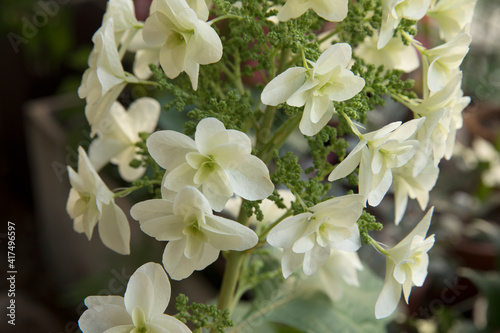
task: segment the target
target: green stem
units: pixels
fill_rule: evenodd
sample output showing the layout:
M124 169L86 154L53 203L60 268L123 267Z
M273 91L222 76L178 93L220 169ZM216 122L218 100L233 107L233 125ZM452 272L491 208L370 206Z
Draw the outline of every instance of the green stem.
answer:
M143 184L135 186L130 187L115 193L114 193L113 197L115 198L120 197L124 197L133 192L139 189L147 187L154 184L161 184L161 180L152 180L147 183L148 184Z
M240 273L240 269L243 261L245 252L234 251L230 251L227 256L226 266L223 278L219 297L218 302L218 309L223 310L227 310L232 311L232 306L234 303L234 295L238 281Z
M385 255L385 256L389 256L389 253L381 246L379 242L378 242L370 236L368 234L368 237L372 246L379 252Z
M212 20L207 22L210 26L211 25L219 21L224 19L231 18L242 19L242 17L232 14L227 14L225 15L224 15L217 17Z

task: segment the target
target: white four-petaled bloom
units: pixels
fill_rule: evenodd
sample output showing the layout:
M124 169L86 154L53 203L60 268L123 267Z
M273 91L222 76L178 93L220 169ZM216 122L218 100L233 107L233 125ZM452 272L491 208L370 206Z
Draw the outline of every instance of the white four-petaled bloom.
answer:
M412 138L417 130L422 124L425 118L420 118L409 121L401 125L401 122L393 122L376 131L364 134L360 133L355 126L351 122L351 127L361 140L349 154L332 172L327 179L332 181L348 176L359 164L359 194L363 195L371 206L377 206L381 201L391 186L393 177L392 170L400 167L406 164L415 154L419 146L419 141Z
M274 186L270 179L268 168L262 160L251 154L251 140L245 133L235 130L227 130L221 122L214 118L205 118L198 123L194 140L183 134L170 130L154 132L147 140L147 146L150 154L160 166L167 170L163 182L163 186L170 191L177 192L187 185L198 188L208 200L214 210L221 211L229 198L235 193L247 200L259 200L267 198L274 191Z
M427 271L429 260L427 252L431 249L434 243L434 234L426 238L427 232L429 228L433 211L432 207L424 217L412 231L404 239L391 249L385 250L386 254L386 270L384 284L375 306L375 315L377 319L386 317L393 313L397 306L401 297L402 290L407 304L411 292L412 286L422 286L427 275Z
M191 8L185 0L155 0L151 3L150 14L143 27L143 37L145 42L152 45L162 44L159 55L160 65L169 78L175 78L182 72L186 72L190 79L193 89L197 89L198 83L199 65L214 63L220 60L222 56L222 43L217 33L206 21L208 17L208 10L198 10L198 12Z
M271 230L267 238L268 244L283 249L282 264L282 270L285 278L289 277L302 263L304 274L311 275L328 260L332 248L353 252L360 248L360 236L358 227L356 223L362 213L365 201L362 195L352 194L327 200L312 207L307 212L286 218Z
M202 270L217 259L221 250L231 250L242 251L257 245L258 238L254 231L247 227L234 221L214 215L208 201L198 190L193 187L187 186L178 193L173 202L165 199L153 199L138 203L131 208L131 216L140 222L141 230L160 241L169 241L163 255L163 265L173 280L181 280L191 275L194 270Z
M365 84L364 79L353 74L348 68L351 62L352 50L348 43L339 43L333 45L320 55L316 63L310 62L311 68L295 67L290 68L276 77L267 84L262 93L261 99L264 104L274 106L285 102L291 106L300 107L305 105L304 112L299 127L302 133L309 136L315 135L328 123L335 111L332 101L340 102L352 98L362 90Z
M79 98L86 98L85 114L90 125L93 126L104 116L111 106L116 100L127 83L131 83L139 81L133 76L124 72L118 52L115 37L113 17L111 17L105 21L100 29L93 35L94 48L91 53L88 60L89 68L84 72L81 84L78 90Z
M128 181L132 181L140 177L145 171L144 167L135 168L130 166L130 162L135 159L141 160L141 156L136 153L138 149L135 144L140 141L139 133L151 133L156 128L160 113L161 105L154 99L146 97L137 100L132 103L127 112L119 102L115 102L107 114L100 121L96 127L98 138L93 140L89 148L89 157L97 171L110 161L114 164L118 165L118 170L122 178Z
M174 317L164 314L171 297L171 289L169 279L161 265L150 262L138 268L130 278L124 296L90 296L85 299L85 304L88 308L81 316L78 322L83 333L124 332L149 332L188 333L192 331L183 323Z
M85 233L90 241L95 226L98 224L98 229L102 242L109 248L121 254L129 254L130 230L129 224L127 218L123 212L116 204L113 198L113 194L98 175L82 147L79 147L78 174L68 165L68 171L70 183L72 187L70 191L67 203L67 212L74 221L74 229L79 233Z
M287 21L293 18L299 17L309 9L313 9L317 15L328 21L336 22L340 22L347 16L348 8L348 0L288 0L278 13L278 19L281 21Z

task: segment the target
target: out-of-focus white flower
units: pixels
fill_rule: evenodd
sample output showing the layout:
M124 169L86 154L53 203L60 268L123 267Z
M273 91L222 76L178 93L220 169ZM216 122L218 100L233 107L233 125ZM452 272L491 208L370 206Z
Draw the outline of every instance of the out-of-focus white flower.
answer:
M120 254L129 254L130 230L129 224L127 218L123 212L116 204L113 198L113 194L98 175L82 147L79 147L78 173L68 166L69 181L72 187L69 194L66 208L69 215L74 221L74 230L79 233L85 233L90 241L95 226L98 224L98 229L102 242L109 248Z
M328 48L318 59L316 63L310 62L311 68L295 67L290 68L276 77L267 84L262 93L261 99L264 104L274 106L285 102L291 106L300 107L305 105L304 112L299 127L304 135L312 136L319 132L330 120L335 110L332 101L338 102L348 100L360 92L365 84L364 79L353 74L348 68L351 61L352 50L348 43L338 43Z
M432 159L428 157L426 166L417 174L415 174L412 163L408 163L401 167L393 170L393 182L395 206L395 225L399 224L406 210L408 198L417 199L421 209L424 210L427 206L429 199L429 193L436 183L439 173L439 168L435 166Z
M88 61L89 67L84 73L81 84L78 90L79 98L86 98L86 103L85 114L90 125L93 126L104 116L111 106L116 100L127 83L131 83L139 81L135 77L125 73L119 56L115 39L113 18L110 18L105 21L100 29L94 34L93 38L94 48L91 53Z
M85 299L85 304L88 308L81 316L78 322L83 333L124 332L151 332L188 333L192 331L183 323L174 317L164 314L171 297L171 289L169 279L161 265L150 262L138 268L130 278L124 297L118 296L90 296Z
M483 171L481 175L482 180L485 185L489 187L492 187L500 185L500 154L491 143L479 137L478 137L473 140L472 145L472 149L476 156L479 161L490 163L488 169Z
M280 10L278 14L278 19L281 21L287 21L293 18L299 17L309 9L311 9L315 11L317 15L328 21L336 22L340 22L347 16L348 8L348 0L287 0L284 6Z
M436 4L432 6L427 13L428 16L434 18L439 24L439 32L442 39L446 41L450 41L460 33L467 25L471 24L477 0L439 0ZM470 28L464 32L469 33ZM436 0L433 1L435 4Z
M395 29L403 18L411 20L419 20L424 17L430 5L431 0L383 0L382 4L383 6L381 30L380 31L380 37L378 43L378 48L380 49L384 47L393 37Z
M140 177L145 171L145 167L134 168L130 166L130 162L135 159L141 160L141 156L137 154L138 148L134 145L140 141L139 133L143 132L150 133L156 128L160 113L161 106L156 100L148 97L143 97L133 102L130 106L127 112L120 103L115 102L107 113L96 126L96 130L98 137L93 141L89 147L89 157L96 169L99 170L110 161L114 164L118 165L118 170L122 178L130 182Z
M166 189L176 192L189 185L200 189L215 211L221 211L230 197L235 193L247 200L260 200L268 197L274 191L274 186L270 179L268 167L259 158L251 154L251 140L245 133L235 130L227 130L221 122L214 118L205 118L198 123L194 140L183 134L171 130L154 132L147 140L147 146L151 155L160 166L167 170L163 183Z
M429 62L429 66L427 76L427 85L430 91L435 92L442 90L446 85L453 75L458 69L469 50L469 45L471 41L471 35L465 32L466 28L454 38L448 42L431 49L426 50L424 54L427 58Z
M146 43L153 45L162 44L159 55L161 67L169 78L175 78L182 72L186 72L191 81L193 89L197 89L198 83L199 65L209 64L219 61L222 56L222 43L217 33L209 24L205 22L208 17L208 10L205 14L200 11L200 15L207 16L200 19L194 9L190 8L186 0L154 0L151 5L150 14L143 27L143 37Z
M311 275L328 260L331 252L331 247L350 252L356 251L360 246L360 234L356 223L362 212L365 200L362 195L352 194L327 200L312 207L307 212L286 218L272 229L267 238L268 244L283 249L282 264L283 277L288 278L302 263L304 274Z
M363 270L363 266L356 252L348 252L332 248L332 251L328 260L318 271L315 275L319 275L322 288L330 298L333 301L339 301L343 295L343 284L345 283L352 286L359 286L358 275L358 271ZM308 283L306 279L304 283Z
M417 50L412 46L405 45L402 41L400 37L394 37L381 49L377 48L378 38L376 31L372 37L367 36L363 42L354 50L354 54L365 61L365 62L379 66L383 65L386 70L391 69L401 70L407 73L411 72L419 67L420 63Z
M214 215L207 199L194 187L187 186L177 193L173 202L165 199L154 199L136 203L131 210L131 216L140 222L141 230L160 241L169 241L163 255L163 265L173 280L181 280L191 275L194 270L202 270L217 259L221 250L231 250L242 251L257 245L258 238L254 231L247 227L234 221Z
M384 284L375 306L375 315L377 319L384 318L393 313L397 306L401 297L402 290L407 303L413 286L422 286L427 275L427 271L429 260L427 252L431 249L434 243L434 234L426 238L427 232L429 228L433 212L433 208L431 208L424 217L412 231L404 239L391 249L385 250L386 260L386 270Z
M415 154L419 146L419 141L413 138L416 132L426 118L422 118L409 121L401 125L401 122L393 122L376 131L364 134L360 133L355 126L351 122L351 127L361 140L349 154L332 172L327 179L332 181L348 176L359 164L359 194L363 195L371 206L377 206L381 201L391 186L393 178L393 169L401 167L407 163Z

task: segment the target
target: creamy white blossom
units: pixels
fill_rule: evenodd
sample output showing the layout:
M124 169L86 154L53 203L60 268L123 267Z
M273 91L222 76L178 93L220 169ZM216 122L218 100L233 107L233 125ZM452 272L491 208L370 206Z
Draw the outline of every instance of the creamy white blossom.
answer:
M141 332L170 333L190 333L191 331L184 323L172 316L164 314L171 297L171 288L169 280L162 266L156 263L149 262L138 268L130 278L124 296L90 296L85 299L85 304L88 308L81 316L78 322L83 333Z
M222 43L216 31L205 21L208 17L208 11L198 10L199 14L204 16L200 19L195 10L191 8L185 0L154 0L151 5L150 14L143 27L143 37L145 42L152 45L162 45L159 53L160 65L169 78L175 78L182 72L186 72L191 81L193 89L197 89L198 83L199 65L214 63L220 60L222 56Z
M217 259L221 250L231 250L242 251L257 245L258 238L253 230L235 221L214 215L207 199L195 187L187 186L177 193L173 201L162 199L154 199L136 203L131 210L131 216L140 222L141 231L161 241L169 241L163 255L163 265L173 280L181 280L191 275L194 270L202 270Z
M469 50L469 45L471 41L471 35L463 31L447 43L438 46L431 49L425 50L424 54L428 60L429 64L427 75L427 85L430 91L435 92L443 89L453 75L458 69Z
M293 18L299 17L309 9L311 9L315 11L317 15L328 21L336 22L340 22L347 16L348 8L348 0L287 0L284 6L278 11L278 19L281 21L287 21Z
M380 36L378 43L378 48L383 48L393 37L395 29L403 18L411 20L419 20L424 17L430 5L431 0L382 0L383 11L382 12L382 20L381 29L379 34Z
M163 182L163 186L170 191L177 192L187 185L199 188L215 210L221 211L229 198L235 193L247 200L260 200L268 197L274 191L274 186L270 179L269 171L265 163L251 153L252 148L250 139L245 133L235 130L227 130L221 122L214 118L205 118L198 123L194 140L183 134L170 130L154 132L147 140L147 146L150 154L160 166L167 170Z
M367 36L361 44L354 50L354 54L358 57L362 59L367 63L373 64L379 66L383 65L386 70L391 69L401 70L407 73L412 72L420 66L420 63L417 50L413 46L405 45L402 41L400 37L395 37L389 40L389 41L384 47L379 49L377 45L379 39L378 35L375 31L373 36Z
M401 125L401 122L393 122L376 131L364 134L360 133L355 126L351 123L351 127L361 140L349 154L332 172L327 179L332 181L348 176L359 164L359 194L363 195L371 206L377 206L381 201L391 186L393 178L393 169L401 167L407 163L415 154L419 146L419 141L414 139L414 135L425 119L426 118L422 118L409 121Z
M427 118L422 126L418 131L417 138L421 143L415 162L415 173L418 173L426 165L428 156L429 155L433 156L434 164L436 167L444 156L447 159L451 158L455 141L457 130L461 128L463 124L462 112L470 102L470 97L464 97L461 88L462 76L462 72L456 72L439 92L432 92L418 104L413 103L408 105L419 117Z
M101 28L94 34L93 39L94 47L89 57L88 63L89 67L84 73L81 84L78 90L79 98L86 98L85 114L90 125L93 126L103 117L120 94L128 82L138 82L137 78L126 73L122 67L121 60L117 48L117 43L115 39L113 18L111 17L103 23Z
M130 182L138 178L144 174L146 168L142 167L134 168L130 166L130 162L135 159L141 160L141 156L137 153L138 149L135 144L140 141L139 133L149 133L153 132L157 125L160 113L161 106L156 100L148 97L143 97L133 102L127 112L120 103L116 102L113 104L109 111L96 125L97 138L93 140L89 147L89 157L97 170L99 170L110 161L114 164L118 165L118 170L122 178Z
M427 13L428 16L435 19L439 24L439 30L440 36L443 40L448 41L452 40L455 37L468 25L470 25L472 21L477 0L439 0L436 5L436 0L433 0L433 4ZM470 28L464 32L469 33Z
M107 247L121 254L129 254L130 230L129 224L127 218L123 212L114 201L113 194L98 175L82 147L79 147L78 172L75 172L72 168L68 166L68 170L69 180L72 187L70 191L66 207L68 213L74 221L74 230L79 233L85 233L88 239L91 239L95 226L98 225L98 229L101 240Z
M316 63L310 62L311 68L295 67L290 68L276 77L268 83L262 92L261 99L264 104L275 106L286 101L287 105L298 107L305 106L299 128L304 135L312 136L319 132L329 121L335 112L332 101L344 101L353 97L361 91L365 84L364 79L353 74L348 68L352 58L352 50L348 43L339 43L333 45L320 55Z
M163 44L149 44L144 41L143 33L143 29L140 29L134 36L128 45L127 50L135 53L135 56L133 66L133 72L136 77L140 79L145 80L151 77L153 73L152 72L149 65L153 64L159 67L160 59L160 50Z
M356 223L361 215L365 201L362 195L352 194L327 200L309 208L307 212L286 218L272 229L268 235L267 242L273 246L284 249L281 264L284 277L289 277L302 263L304 274L310 275L317 271L329 258L332 248L350 252L356 251L360 246L360 236L358 227Z
M359 286L358 271L363 270L363 266L357 253L358 252L348 252L332 248L331 251L330 257L324 265L317 271L313 277L318 276L321 289L329 296L332 301L338 301L342 299L344 293L343 288L345 284L358 287ZM304 284L309 284L309 280L304 280Z
M384 250L386 257L386 270L384 284L375 306L375 315L377 319L384 318L393 313L397 306L401 297L402 290L407 303L413 286L422 286L426 278L429 259L427 252L431 249L434 243L434 234L426 238L427 232L429 228L433 212L433 208L431 208L424 217L412 231L404 239L391 249Z

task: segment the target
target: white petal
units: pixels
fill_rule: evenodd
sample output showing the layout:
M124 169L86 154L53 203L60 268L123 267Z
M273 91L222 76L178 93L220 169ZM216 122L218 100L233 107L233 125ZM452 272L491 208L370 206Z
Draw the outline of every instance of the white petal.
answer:
M129 315L123 306L113 305L105 304L107 305L97 305L85 311L81 316L78 322L80 329L85 333L102 333L107 330L116 326L127 325L131 325L129 329L133 329L132 321Z
M188 163L183 163L166 174L163 185L169 190L178 192L179 191L186 186L199 186L194 182L194 178L196 174L197 170L192 168Z
M217 62L221 59L222 53L222 44L220 38L215 30L208 24L205 22L199 21L196 27L195 38L191 40L195 47L191 50L195 53L191 55L193 60L198 63L203 65Z
M323 96L322 101L327 105L321 105L321 103L312 103L308 101L304 109L304 112L299 125L299 128L302 134L309 136L317 134L322 128L326 126L331 119L334 112L334 108L332 102L328 100L327 96ZM317 112L323 112L320 118L315 123L312 119L311 114L313 110ZM318 99L314 98L315 102ZM313 100L313 98L310 99Z
M168 200L160 199L152 199L137 203L131 208L130 213L134 219L139 221L143 220L147 220L155 218L173 214L173 202Z
M113 305L120 306L124 308L124 298L121 296L89 296L85 298L84 302L86 306L90 309L92 307L99 305Z
M372 189L368 195L368 203L373 207L377 206L382 200L392 184L392 173L391 169L381 170L380 174L372 175L371 184Z
M348 8L348 0L340 0L336 1L324 0L310 0L311 6L314 11L321 17L328 21L333 22L339 22L343 20L347 16Z
M365 140L361 140L354 148L344 160L336 167L328 177L328 181L332 182L338 179L343 178L352 173L355 169L360 163L363 149L365 148L367 143ZM368 151L367 147L365 151Z
M173 131L168 130L164 131L158 131L150 135L147 141L147 145L149 152L153 158L159 165L167 170L172 170L178 166L185 162L185 155L190 152L197 150L194 140L183 134Z
M258 241L258 238L254 231L247 227L237 222L217 216L206 216L206 225L203 226L203 231L208 238L210 244L215 248L219 250L231 250L242 251L250 248L256 245Z
M98 227L99 234L103 243L109 248L121 254L130 254L130 228L128 220L123 211L113 202L108 205L104 205L102 209L102 213Z
M328 258L330 254L330 248L328 247L315 246L312 250L306 253L304 257L303 270L304 274L309 275L313 274L325 263Z
M259 200L264 199L271 195L274 189L274 184L270 181L269 171L265 163L261 161L257 156L250 155L235 168L231 170L227 170L226 173L235 193L240 196L248 200Z
M150 236L154 237L158 240L162 241L171 240L176 240L180 239L184 237L183 231L186 226L184 222L184 218L182 216L174 215L168 215L146 220L140 220L140 227L143 232Z
M183 323L179 320L174 317L166 315L167 314L162 314L159 316L155 317L152 323L150 323L151 326L156 325L157 325L166 330L166 332L171 333L192 333L190 329ZM154 333L156 332L151 332Z
M303 262L304 258L304 254L298 254L294 253L291 249L285 249L283 253L282 259L282 263L281 263L283 275L285 279L289 277Z
M308 10L309 6L309 1L293 0L288 0L278 13L278 19L281 21L287 21L293 18L297 18L303 14Z
M352 49L350 45L346 43L338 43L331 46L325 51L321 55L318 59L316 63L315 70L315 75L318 74L320 75L325 74L333 70L336 66L340 66L342 68L346 68L349 64L351 60L352 56Z
M296 92L305 82L305 75L306 69L302 67L294 67L288 69L270 81L262 91L261 99L263 104L275 106L284 102Z
M395 267L388 263L386 265L385 281L380 294L377 300L375 307L375 317L379 319L387 317L394 312L398 304L401 297L401 285L393 278L392 273L392 269Z
M274 227L269 233L267 237L267 242L273 246L286 249L292 247L295 241L301 237L305 231L308 224L308 219L313 215L310 213L303 213L293 216L289 217L284 220Z

